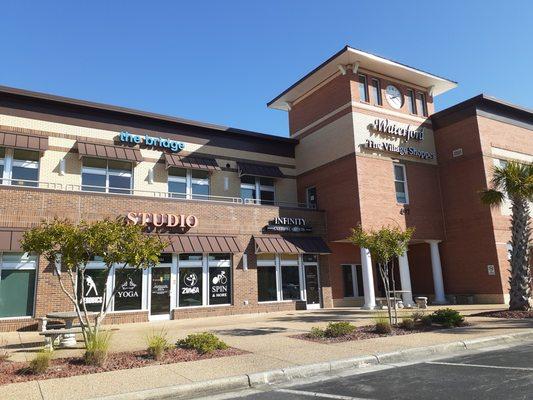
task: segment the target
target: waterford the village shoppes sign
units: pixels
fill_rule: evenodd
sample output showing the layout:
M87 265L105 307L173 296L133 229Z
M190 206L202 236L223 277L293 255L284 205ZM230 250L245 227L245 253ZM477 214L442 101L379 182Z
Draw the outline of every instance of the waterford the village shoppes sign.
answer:
M399 137L403 143L413 140L421 142L424 140L425 134L425 128L421 127L417 129L412 129L409 125L405 126L401 126L391 122L386 119L376 119L371 128L374 132ZM426 160L431 160L435 158L435 154L418 148L402 144L396 145L398 144L383 142L379 142L368 138L363 145L364 148L398 154L402 156L408 156L417 157Z

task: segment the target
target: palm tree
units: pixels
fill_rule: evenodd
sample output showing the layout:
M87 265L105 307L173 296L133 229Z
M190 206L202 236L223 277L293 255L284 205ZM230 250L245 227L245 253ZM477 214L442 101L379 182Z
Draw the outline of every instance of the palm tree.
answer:
M512 206L511 229L511 254L510 300L509 309L528 311L531 307L529 300L531 293L531 273L529 263L530 225L530 203L533 199L533 164L525 164L514 162L510 162L503 166L494 168L491 184L492 188L485 190L481 192L481 199L486 205L497 206L503 203L506 198L510 200Z

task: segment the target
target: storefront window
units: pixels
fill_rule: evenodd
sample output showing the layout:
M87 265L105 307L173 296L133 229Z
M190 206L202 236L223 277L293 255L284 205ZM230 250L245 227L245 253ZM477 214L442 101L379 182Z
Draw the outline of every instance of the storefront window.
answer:
M276 269L276 265L270 266L257 266L258 292L258 301L277 301Z
M182 307L203 306L203 290L202 267L179 267L179 306Z
M131 193L132 183L132 164L128 162L113 160L109 160L94 158L84 158L82 170L82 191L102 192L127 194Z
M246 175L241 177L241 199L258 204L274 204L275 200L275 193L274 180L271 178L248 176Z
M78 288L78 294L80 301L80 307L82 307L82 302L84 299L87 310L96 312L100 311L102 306L104 290L106 285L107 273L106 269L86 269L85 272L83 282L80 277L77 282Z
M301 298L300 293L300 284L299 267L296 265L287 266L281 265L282 277L282 294L283 300L298 300Z
M341 265L343 277L343 281L344 297L348 298L364 296L364 292L362 274L362 269L360 265L343 264L345 265Z
M27 253L4 253L0 255L0 318L15 317L32 316L33 312L36 272L37 260L37 256L32 256Z
M142 308L143 287L142 282L143 271L140 269L126 269L123 268L115 270L115 285L116 291L114 299L114 311L137 310Z
M168 189L170 196L175 198L202 199L207 199L210 193L209 172L201 170L189 170L181 168L170 167L168 174Z
M231 304L231 254L211 254L208 256L209 270L209 305L226 304Z

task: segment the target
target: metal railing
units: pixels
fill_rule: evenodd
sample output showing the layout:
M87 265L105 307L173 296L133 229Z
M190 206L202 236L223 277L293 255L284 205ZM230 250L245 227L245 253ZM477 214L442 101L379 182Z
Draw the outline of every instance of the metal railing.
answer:
M109 195L150 197L162 199L170 199L180 201L189 201L212 202L231 204L238 204L262 206L274 206L279 207L308 209L312 210L317 208L303 203L298 203L278 201L259 200L246 198L212 195L208 195L155 191L144 190L113 187L106 187L89 185L65 184L54 182L14 179L0 179L0 186L5 188L10 187L53 190L80 193L109 194Z

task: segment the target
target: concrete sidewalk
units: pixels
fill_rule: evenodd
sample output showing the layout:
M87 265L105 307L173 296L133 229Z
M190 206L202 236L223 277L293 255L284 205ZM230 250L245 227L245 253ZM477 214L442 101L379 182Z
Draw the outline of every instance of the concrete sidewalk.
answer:
M334 360L460 341L483 337L530 331L533 326L532 320L511 320L477 317L467 319L472 325L467 327L401 336L380 338L332 344L321 344L290 338L292 334L308 332L312 326L325 326L328 322L344 320L360 325L371 324L376 313L355 309L332 309L218 317L134 324L116 325L112 340L112 352L145 349L145 336L154 330L166 329L170 340L174 341L193 332L210 331L215 333L231 346L251 352L243 355L183 363L171 364L72 377L12 384L0 387L0 398L55 399L69 399L74 397L81 399L118 394L271 370ZM32 359L42 344L42 338L35 332L16 332L1 334L8 342L13 351L12 360ZM454 306L466 315L487 310L503 308L499 306ZM80 345L79 349L57 351L56 356L70 356L84 352Z

